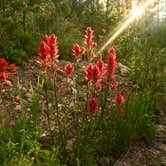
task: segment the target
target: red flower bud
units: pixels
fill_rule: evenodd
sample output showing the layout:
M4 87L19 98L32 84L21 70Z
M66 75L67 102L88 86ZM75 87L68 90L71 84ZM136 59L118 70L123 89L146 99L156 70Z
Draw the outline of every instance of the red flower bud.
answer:
M75 56L76 59L81 60L82 58L82 56L85 52L86 50L83 46L82 48L78 45L80 44L75 44L73 47L72 51L74 56Z
M68 76L72 74L74 70L74 69L73 65L69 63L69 64L66 65L64 69L65 74Z
M85 30L86 33L84 37L84 44L89 48L93 48L97 46L97 43L93 41L93 36L94 38L93 33L94 32L91 27L87 27L86 32Z
M7 71L8 63L4 58L0 58L0 72L4 72L6 69Z
M16 71L16 67L15 64L10 64L10 68L11 72L15 72Z
M15 97L14 95L14 100L15 102L19 102L20 99L18 95L16 95Z
M98 63L96 63L101 73L102 73L104 65L104 63L101 59L96 62Z
M11 86L13 85L11 81L6 79L8 78L8 77L12 75L13 75L16 70L16 66L13 64L10 65L10 68L11 72L10 72L6 69L8 69L8 63L4 58L0 58L0 79L2 80L1 83L6 85Z
M118 92L116 96L116 104L118 105L122 104L125 100L121 93L122 92Z
M112 85L111 83L111 89L113 90L117 89L117 84L113 83Z
M96 112L100 112L101 110L102 109L98 108L98 104L99 105L95 98L91 98L88 103L87 107L88 111L87 110L86 114L92 114Z
M109 51L108 59L107 60L107 64L106 73L108 77L114 78L114 76L115 70L117 66L116 55L115 51L112 47Z
M116 111L119 113L123 113L124 111L125 110L121 107Z

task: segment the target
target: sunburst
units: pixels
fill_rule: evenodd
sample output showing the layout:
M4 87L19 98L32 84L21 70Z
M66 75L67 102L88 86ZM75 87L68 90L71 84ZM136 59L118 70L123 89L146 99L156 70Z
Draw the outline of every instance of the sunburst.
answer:
M139 17L143 15L148 7L153 4L156 0L147 0L141 7L133 9L132 13L131 11L131 16L127 19L121 23L120 24L118 27L116 27L114 32L111 36L104 44L99 50L96 55L98 56L103 50L117 38L125 29Z

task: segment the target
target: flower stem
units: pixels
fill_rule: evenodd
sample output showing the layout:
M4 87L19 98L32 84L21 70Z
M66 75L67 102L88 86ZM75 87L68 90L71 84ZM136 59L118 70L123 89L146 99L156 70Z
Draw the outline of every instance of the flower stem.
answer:
M56 83L56 79L55 77L53 82L54 86L54 95L55 101L54 99L55 103L55 108L57 112L56 118L58 125L59 135L61 140L62 146L64 143L63 134L61 128L61 124L59 119L59 115L60 111L59 113L58 102L57 92Z
M45 84L44 88L45 92L46 106L47 110L46 109L47 122L50 135L52 135L51 129L50 118L49 108L48 103L48 94L46 82L46 78L45 80Z

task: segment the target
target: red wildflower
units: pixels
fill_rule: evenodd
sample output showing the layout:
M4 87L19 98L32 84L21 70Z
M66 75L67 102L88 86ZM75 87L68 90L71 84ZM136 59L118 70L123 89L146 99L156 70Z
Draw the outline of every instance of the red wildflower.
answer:
M83 46L82 48L78 45L80 44L75 44L73 47L72 51L74 56L78 59L81 60L82 58L82 56L85 52L86 50Z
M98 63L96 63L101 73L102 73L104 65L104 63L101 59L96 62Z
M16 67L15 64L10 64L10 68L11 72L15 72L16 71Z
M49 36L47 35L48 34L44 35L43 41L48 45L50 44Z
M41 41L40 44L39 53L39 57L43 60L49 55L50 49L48 45L43 41Z
M101 110L102 109L98 108L98 104L99 105L95 98L91 98L88 103L87 107L88 111L87 110L86 114L92 114L96 112L100 112Z
M111 83L111 89L114 90L117 88L117 84L113 83L112 85Z
M93 48L97 46L97 43L93 41L93 36L94 38L93 33L94 32L91 27L87 27L86 32L85 30L86 33L84 37L84 41L85 45L89 48Z
M50 42L49 40L50 43L49 44L51 57L54 62L59 56L58 53L58 49L57 38L55 34L51 34L49 37Z
M116 96L116 104L118 105L122 104L125 100L121 93L122 92L118 92Z
M116 111L119 113L123 113L124 111L125 110L121 107Z
M14 74L16 73L14 73L16 70L16 66L13 64L10 65L10 71L12 72L7 71L8 67L8 63L4 58L0 58L0 79L2 80L1 83L4 84L9 85L7 86L12 86L13 85L11 81L6 79L8 78L8 77Z
M73 47L72 52L73 50L73 55L76 57L80 56L81 52L81 48L80 48L79 44L75 44Z
M116 75L114 75L116 67L117 67L117 63L115 50L112 48L109 50L109 53L107 61L107 67L106 72L107 76L110 76L113 80L115 76Z
M67 63L64 69L65 74L69 76L70 75L73 73L74 69L73 65L70 63L68 65Z
M57 38L55 34L50 34L52 35L45 35L43 40L40 43L39 54L38 54L40 58L40 64L41 64L45 66L49 66L54 65L54 63L57 59L59 57L58 53L58 49Z
M4 58L0 58L0 72L4 72L6 69L7 71L8 63Z
M90 64L89 64L86 69L86 78L85 76L86 80L87 80L93 83L95 83L99 80L101 75L99 67L95 64L96 65Z
M14 100L15 102L19 102L20 99L18 95L16 95L15 97L14 95Z

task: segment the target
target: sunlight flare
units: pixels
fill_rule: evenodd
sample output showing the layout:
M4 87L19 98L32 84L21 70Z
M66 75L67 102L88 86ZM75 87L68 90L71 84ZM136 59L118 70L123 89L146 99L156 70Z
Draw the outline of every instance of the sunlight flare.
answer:
M120 26L119 26L116 28L114 33L113 34L106 42L99 50L96 55L98 56L99 54L103 52L103 50L117 38L131 23L135 21L134 20L143 15L146 9L157 0L147 0L145 4L141 7L137 8L133 10L131 16L126 20L121 23Z

